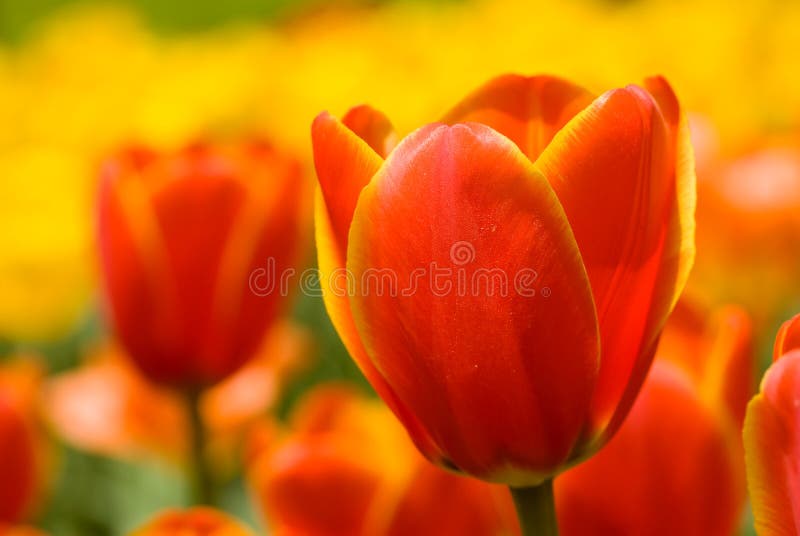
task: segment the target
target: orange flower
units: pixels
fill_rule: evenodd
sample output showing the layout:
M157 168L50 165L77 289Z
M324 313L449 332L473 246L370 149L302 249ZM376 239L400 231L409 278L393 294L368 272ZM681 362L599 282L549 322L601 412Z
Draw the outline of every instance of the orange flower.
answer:
M168 510L158 515L144 526L132 532L129 536L253 536L253 532L237 521L223 513L211 508L203 507L197 507L185 510Z
M62 374L51 380L45 392L45 409L57 432L67 441L80 448L101 454L128 458L154 454L174 460L184 460L188 446L188 423L183 400L174 393L150 382L138 372L118 349L105 349L78 369ZM309 332L284 320L275 324L255 357L238 371L203 394L201 404L203 420L209 431L209 448L219 470L237 459L245 435L277 402L290 378L308 363Z
M386 117L367 107L354 108L340 121L323 112L312 126L315 163L320 185L316 215L319 263L326 307L342 339L369 380L407 428L422 453L435 462L487 480L532 487L593 452L608 440L624 419L647 372L662 327L684 285L693 257L694 174L686 124L670 86L660 78L595 96L560 78L507 76L494 79L455 107L442 122L421 127L393 148L394 133Z
M764 376L761 384L760 391L748 404L744 428L744 439L748 488L757 531L760 536L788 536L800 533L800 335L800 315L794 317L783 325L778 335L775 346L775 360Z
M288 272L303 249L300 234L302 222L303 185L296 162L262 144L250 143L232 147L194 146L174 154L158 155L142 150L131 150L108 162L104 167L99 198L99 243L108 305L118 337L139 368L152 380L183 387L201 387L219 381L240 367L253 355L270 323L278 316L285 301L285 292L274 279ZM252 279L261 269L274 286Z
M435 534L445 536L482 536L518 533L510 495L504 488L451 474L431 465L418 454L400 426L386 408L378 402L361 398L345 388L325 387L312 392L295 411L291 421L292 429L284 438L271 441L252 457L253 462L249 475L258 503L274 530L283 535L332 536Z
M745 499L744 470L739 432L746 402L752 392L753 358L749 319L739 308L724 307L710 317L682 302L668 323L652 369L628 417L616 436L591 459L561 475L556 481L556 496L560 525L564 536L642 535L655 536L729 536L738 525Z

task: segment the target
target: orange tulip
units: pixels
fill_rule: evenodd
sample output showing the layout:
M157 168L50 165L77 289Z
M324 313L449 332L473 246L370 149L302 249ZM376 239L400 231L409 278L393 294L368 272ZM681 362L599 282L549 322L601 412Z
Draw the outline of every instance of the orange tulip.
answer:
M509 492L501 487L454 475L430 464L418 454L390 412L380 402L364 399L344 388L326 387L317 390L307 397L297 409L291 421L292 429L285 437L271 440L252 456L252 466L249 474L257 501L274 531L281 535L334 536L434 534L444 536L482 536L514 534L518 532Z
M760 392L748 403L743 435L745 448L748 488L757 531L760 536L788 536L800 533L800 315L794 317L783 325L778 335L775 346L775 360L764 376L761 384Z
M564 536L644 535L653 536L730 536L738 525L745 499L744 469L739 431L746 402L752 391L753 359L749 319L740 309L730 307L722 308L710 319L682 304L668 322L653 367L628 417L616 436L593 458L559 476L556 482L556 497L560 526Z
M144 526L132 532L129 536L253 536L253 532L232 518L221 512L208 507L196 507L185 510L169 510L160 514Z
M315 164L320 185L316 215L319 264L326 307L344 343L373 386L395 412L425 456L436 463L490 481L519 486L535 486L601 447L621 424L645 377L662 327L684 285L693 259L694 172L686 122L671 88L661 77L598 96L566 81L544 76L528 78L510 75L494 79L461 102L439 123L424 126L394 146L395 135L387 118L367 107L354 108L340 121L325 112L314 121L312 132Z
M252 277L259 270L269 270L269 277L279 277L293 267L301 248L303 186L297 162L260 143L251 143L230 147L194 146L176 153L160 155L141 150L130 150L109 161L103 169L99 201L99 243L108 308L119 339L140 369L152 380L181 387L200 387L217 382L243 365L254 353L268 327L283 308L286 293L276 284L270 288L252 288Z

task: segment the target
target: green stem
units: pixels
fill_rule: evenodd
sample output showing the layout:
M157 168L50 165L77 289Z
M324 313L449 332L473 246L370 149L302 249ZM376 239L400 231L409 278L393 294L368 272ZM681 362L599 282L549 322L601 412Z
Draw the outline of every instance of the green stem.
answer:
M558 536L558 527L555 506L552 480L546 480L537 486L524 488L510 488L515 505L523 536Z
M206 455L207 434L202 418L200 404L201 390L192 390L187 392L187 403L189 419L190 446L188 467L192 488L192 500L194 504L209 505L214 505L215 501L214 486L212 475Z

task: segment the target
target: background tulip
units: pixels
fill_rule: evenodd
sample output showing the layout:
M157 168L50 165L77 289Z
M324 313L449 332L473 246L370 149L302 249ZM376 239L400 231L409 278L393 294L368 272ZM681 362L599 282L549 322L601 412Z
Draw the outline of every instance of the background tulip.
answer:
M518 533L511 497L504 488L452 474L430 464L418 454L400 426L385 406L340 386L325 386L312 391L296 409L290 420L290 429L282 436L274 437L253 454L250 476L256 499L274 531L281 535L332 536L434 534L446 536L497 536Z
M12 393L0 386L0 475L0 524L19 522L30 509L37 490L40 476L36 441L30 420Z
M686 123L673 92L663 79L648 79L645 89L635 86L611 91L597 99L580 87L556 78L509 75L492 80L453 109L443 123L424 126L401 141L389 154L392 132L384 115L363 107L352 110L340 121L323 112L311 128L320 189L316 215L318 252L327 309L344 342L373 385L399 417L422 452L434 462L488 480L520 487L538 486L570 464L592 454L619 427L647 372L661 329L685 283L693 258L694 173ZM515 281L511 292L473 286L487 271ZM436 288L431 272L443 266L453 279L449 291ZM523 294L515 277L522 272L532 274L537 288ZM373 286L388 273L395 287Z
M730 536L738 525L745 498L744 468L739 432L746 402L752 391L753 367L750 322L744 311L734 307L720 308L713 316L686 303L679 303L664 331L656 359L639 396L626 420L615 437L593 458L562 474L556 481L556 499L562 533L567 536L642 535Z
M783 325L777 337L775 347L775 361L763 377L759 393L748 404L744 428L744 439L747 473L747 481L757 532L760 536L787 536L797 534L800 529L800 498L797 493L800 483L798 430L800 430L800 349L800 316L795 316Z
M271 323L281 311L287 294L275 284L268 294L258 295L251 287L254 270L271 270L270 276L277 277L293 267L301 250L302 198L303 185L297 162L260 143L247 143L232 147L194 146L174 154L158 155L145 150L131 150L106 163L103 169L99 201L98 235L106 295L115 331L131 358L147 376L156 381L183 387L202 387L221 380L245 363L254 353Z
M152 520L140 528L131 532L129 536L173 536L177 535L186 536L252 536L253 534L249 529L224 513L210 508L197 507L185 510L168 510L158 515Z

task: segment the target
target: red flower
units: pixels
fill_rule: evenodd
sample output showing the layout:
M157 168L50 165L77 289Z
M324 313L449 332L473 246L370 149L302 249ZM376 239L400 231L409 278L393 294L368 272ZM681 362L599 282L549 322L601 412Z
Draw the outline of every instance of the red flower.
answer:
M252 465L249 475L257 501L275 533L282 535L325 536L406 536L415 534L445 536L492 536L519 534L510 495L507 489L450 473L428 463L415 449L394 417L379 401L364 398L344 388L322 387L313 391L297 408L291 418L291 430L282 438L270 427L270 440L251 456Z
M274 288L253 290L254 276L260 268L266 277L277 278L293 265L302 247L300 236L303 186L297 163L262 144L252 143L231 147L194 146L178 153L161 155L139 150L128 151L109 161L104 167L99 200L99 243L107 300L117 335L136 364L151 379L168 384L197 387L217 382L244 364L255 352L269 326L281 311L285 294L274 280Z
M328 313L350 352L374 387L400 418L422 452L432 461L489 480L519 486L534 485L599 449L621 424L643 381L665 321L685 283L693 257L694 176L687 128L672 90L662 78L608 92L598 98L569 82L549 77L502 76L472 94L438 123L421 127L392 149L394 136L387 118L365 106L350 111L341 122L324 112L315 120L312 130L315 162L320 185L316 215L319 262ZM443 269L451 276L449 287L433 277ZM492 277L499 288L487 289Z

